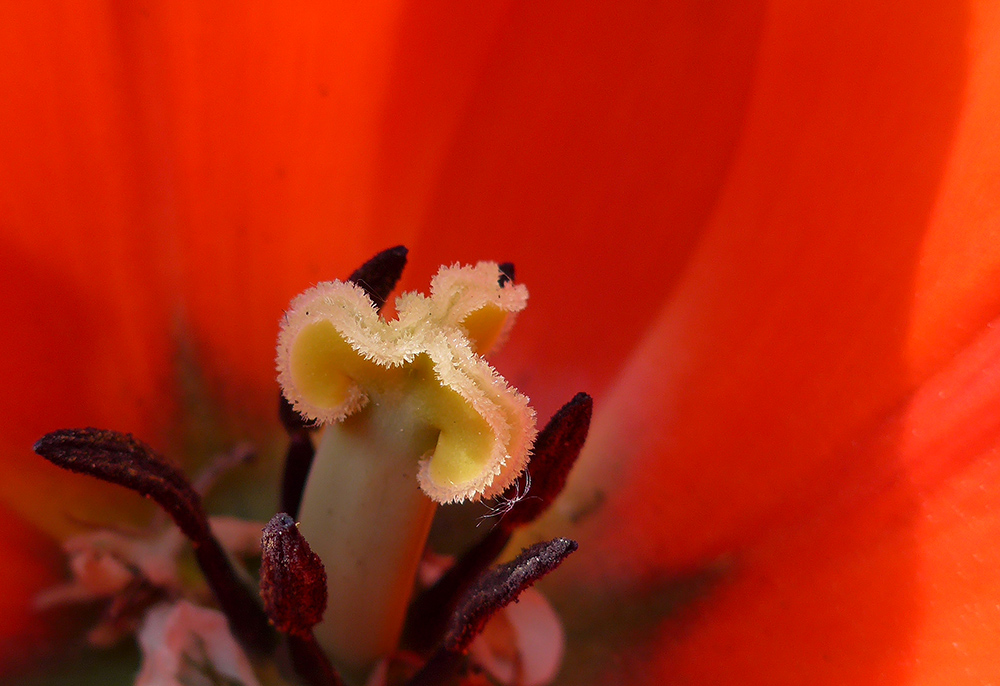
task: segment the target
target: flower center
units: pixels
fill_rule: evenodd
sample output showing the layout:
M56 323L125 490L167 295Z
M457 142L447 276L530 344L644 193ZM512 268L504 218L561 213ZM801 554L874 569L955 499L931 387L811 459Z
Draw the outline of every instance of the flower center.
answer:
M278 347L278 367L284 395L280 417L289 437L281 495L283 512L273 517L258 548L257 524L208 517L200 497L219 473L220 462L193 484L165 458L129 434L89 428L54 431L36 442L35 452L61 467L121 485L155 501L173 521L151 547L105 530L73 547L75 581L45 595L50 604L111 597L107 617L117 625L125 608L145 656L138 683L175 681L193 668L205 678L237 678L248 686L259 684L253 669L285 662L304 683L326 686L371 682L439 686L469 672L469 660L484 667L504 684L523 677L533 684L552 680L563 652L559 620L541 599L542 614L510 615L517 644L491 652L482 634L489 620L576 549L576 543L560 538L530 547L506 565L486 569L507 546L515 530L537 518L557 497L586 437L593 402L580 392L552 417L536 439L534 415L525 397L507 385L482 357L503 341L516 313L526 305L527 289L513 283L513 265L482 263L474 267L443 267L431 283L431 295L405 294L397 300L398 319L386 322L378 313L405 265L407 251L402 246L382 252L353 273L348 282L323 283L296 298L283 324ZM411 602L431 522L439 503L494 497L495 525L450 566L444 565ZM206 594L176 573L182 535L187 538L219 611L201 607ZM251 575L231 554L242 550L262 552L258 595L246 585ZM530 644L541 621L552 640ZM516 666L503 671L496 655L508 653ZM312 433L319 424L323 429L317 446ZM243 462L236 452L224 464ZM174 637L164 653L165 635Z
M437 504L465 500L503 492L524 469L535 432L534 415L525 397L510 387L482 357L503 338L515 314L526 306L527 290L493 262L475 266L442 268L432 281L430 297L408 292L397 299L397 319L386 322L365 290L351 282L324 282L293 300L279 336L277 363L284 395L304 417L326 424L305 486L300 513L302 530L327 569L328 618L316 627L316 638L348 674L360 681L375 661L397 646L418 567Z

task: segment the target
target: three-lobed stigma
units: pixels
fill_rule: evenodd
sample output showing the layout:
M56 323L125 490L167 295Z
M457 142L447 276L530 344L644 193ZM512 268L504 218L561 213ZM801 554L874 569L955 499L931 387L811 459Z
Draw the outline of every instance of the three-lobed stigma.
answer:
M319 284L294 299L285 317L278 342L277 366L284 395L305 418L323 423L339 422L372 403L390 405L432 434L430 450L420 456L419 485L432 500L442 503L493 496L505 490L524 469L536 431L534 413L525 397L509 385L482 357L502 342L516 314L525 307L528 295L525 286L513 283L499 264L484 261L475 266L443 267L431 281L431 294L405 293L396 300L397 319L386 321L364 289L355 283L335 281Z

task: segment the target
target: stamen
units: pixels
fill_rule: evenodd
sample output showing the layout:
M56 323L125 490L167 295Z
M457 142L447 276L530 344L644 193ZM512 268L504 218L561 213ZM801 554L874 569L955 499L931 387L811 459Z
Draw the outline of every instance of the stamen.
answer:
M406 635L408 643L419 652L427 651L435 645L444 631L449 617L461 595L508 544L515 529L532 521L543 513L562 491L568 474L579 455L588 434L592 410L592 399L587 393L578 393L555 414L537 436L527 470L531 485L530 497L517 497L518 482L513 483L501 497L513 503L494 528L480 541L464 553L454 565L432 586L424 590L412 604L407 620Z
M512 561L494 568L482 576L466 595L453 617L443 643L446 648L453 651L464 651L483 628L488 620L498 611L516 599L520 593L554 570L571 554L577 550L578 544L571 539L559 538L546 542L541 542L527 548Z
M317 644L311 628L322 619L327 603L326 574L321 560L311 549L291 517L283 512L272 518L263 531L260 589L266 612L276 627L287 635L290 653L296 673L312 686L339 686L342 682L329 660Z
M283 394L279 393L279 418L285 430L289 435L315 428L315 424L311 422L296 410Z
M406 644L412 649L423 654L428 652L439 643L447 627L449 618L453 612L461 596L504 549L510 540L510 533L498 528L493 530L468 550L431 586L422 591L409 608L405 630Z
M52 463L67 470L90 475L111 483L123 486L153 500L163 508L192 543L198 563L221 608L228 618L232 631L248 650L259 653L268 653L274 648L274 636L267 622L266 616L252 594L238 579L225 551L212 533L199 496L183 475L147 446L130 435L112 431L89 428L56 431L45 436L34 445L35 452Z
M281 510L289 514L293 519L298 517L302 496L315 454L315 449L308 431L312 427L311 423L296 410L283 394L279 394L279 416L284 427L290 438L290 442L285 457L281 489Z
M348 281L361 287L380 311L398 282L407 263L408 249L401 245L380 252L352 273Z
M236 467L250 463L256 458L256 452L253 446L247 442L236 446L229 451L218 456L211 460L201 473L199 473L192 483L194 490L204 497L213 489L220 478Z
M555 569L578 547L576 542L568 539L560 538L536 544L526 549L511 562L495 567L481 576L474 586L465 596L453 616L442 644L420 672L409 682L409 686L432 686L443 683L454 673L473 640L480 634L488 621L501 609L515 600L526 589Z
M268 617L280 632L293 635L305 635L321 620L327 604L326 574L321 561L302 536L292 518L284 512L273 517L264 529L261 543L262 553L260 592Z
M309 686L343 686L343 681L316 640L311 631L307 636L288 635L288 642L289 652L295 672Z
M498 265L500 273L498 280L498 285L502 287L509 283L514 282L515 276L515 265L511 262L505 262Z
M588 435L593 406L592 397L582 392L577 394L552 417L536 439L527 470L531 480L531 498L522 497L515 500L514 488L517 484L513 484L504 495L515 503L500 521L500 526L509 531L534 521L548 508L565 487L566 480L580 453Z
M315 449L311 439L307 432L302 431L291 435L289 444L286 454L285 465L282 482L281 501L281 510L288 513L294 518L298 516L305 485L314 459Z

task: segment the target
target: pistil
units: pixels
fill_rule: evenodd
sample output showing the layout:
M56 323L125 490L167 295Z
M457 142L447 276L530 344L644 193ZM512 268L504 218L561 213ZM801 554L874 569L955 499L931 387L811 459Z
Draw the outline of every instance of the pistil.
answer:
M505 337L514 313L525 307L527 291L512 283L513 267L483 262L475 267L444 267L433 280L430 297L409 293L397 298L398 319L388 322L378 317L378 304L356 283L323 283L295 299L282 327L278 349L279 377L285 396L305 418L326 424L314 458L300 508L301 530L327 568L329 596L327 614L315 630L317 638L350 680L361 682L373 664L396 649L418 566L437 504L492 496L503 492L524 469L535 432L534 415L525 398L507 385L482 357Z
M324 621L316 627L316 636L348 679L361 681L377 659L395 651L418 566L437 505L421 491L417 483L418 457L433 447L434 436L426 428L407 420L409 413L394 402L382 400L370 403L362 412L324 429L304 496L300 516L302 533L326 565L328 580L328 605Z

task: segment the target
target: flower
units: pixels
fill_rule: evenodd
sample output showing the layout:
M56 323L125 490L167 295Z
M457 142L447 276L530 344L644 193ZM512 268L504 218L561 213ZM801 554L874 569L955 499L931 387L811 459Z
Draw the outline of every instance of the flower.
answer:
M45 536L66 535L77 518L104 520L138 503L56 472L29 454L34 439L55 427L92 424L133 431L159 446L216 448L221 434L266 440L273 402L271 352L281 308L308 283L343 276L377 249L405 242L414 258L403 288L425 283L439 263L511 258L533 293L515 336L503 353L505 375L547 416L577 389L595 394L595 431L557 525L571 523L581 548L552 585L569 629L568 683L722 683L984 684L997 678L996 438L998 274L997 13L988 3L703 3L538 4L382 3L185 9L166 6L4 7L0 176L4 340L0 485L6 516L0 646L9 647L31 616L20 602L57 563ZM207 397L219 435L178 418L200 416Z

